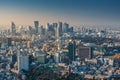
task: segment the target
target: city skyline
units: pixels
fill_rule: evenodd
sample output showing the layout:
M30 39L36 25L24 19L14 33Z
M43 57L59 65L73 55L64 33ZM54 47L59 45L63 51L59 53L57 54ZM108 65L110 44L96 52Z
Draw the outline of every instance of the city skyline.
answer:
M119 0L99 0L101 1L95 0L59 0L23 0L1 0L0 3L0 9L1 13L0 18L0 25L11 25L9 24L13 21L18 25L22 25L20 24L27 25L32 25L34 20L38 20L42 25L46 24L48 22L54 22L58 21L67 22L71 24L72 25L89 24L95 24L100 25L105 24L120 25L119 20L120 22L120 15L119 17L120 12L119 10L120 4L119 6L120 2Z
M120 80L120 22L120 12L119 8L120 6L120 0L0 0L0 80Z

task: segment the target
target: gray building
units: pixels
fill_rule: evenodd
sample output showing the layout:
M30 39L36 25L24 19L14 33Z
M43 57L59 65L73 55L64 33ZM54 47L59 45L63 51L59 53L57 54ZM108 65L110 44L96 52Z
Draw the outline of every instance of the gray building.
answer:
M79 46L77 49L77 56L81 59L83 59L88 58L88 59L92 58L92 48L90 47L83 47Z
M35 31L37 33L38 33L39 21L34 21Z

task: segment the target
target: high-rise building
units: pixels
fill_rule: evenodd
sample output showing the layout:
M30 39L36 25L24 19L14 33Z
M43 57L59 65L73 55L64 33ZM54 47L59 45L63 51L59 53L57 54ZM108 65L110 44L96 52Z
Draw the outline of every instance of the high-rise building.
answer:
M59 38L62 34L62 22L59 22L56 29L56 37Z
M59 22L58 24L60 33L60 37L62 34L62 24L63 26L62 22Z
M53 31L53 26L51 24L47 23L46 27L47 31Z
M55 31L56 29L58 24L57 23L53 23L53 27Z
M66 33L69 31L69 24L65 23L63 25L63 32Z
M46 35L48 36L55 35L55 30L53 24L47 23L46 28Z
M39 26L41 27L38 27L38 32L40 35L44 35L45 33L45 28L44 30L43 26Z
M39 21L34 21L35 31L37 33L38 33Z
M27 56L19 55L18 58L18 69L19 73L21 70L25 70L28 71L29 67L29 57Z
M16 26L13 21L11 24L11 33L14 34L16 33Z
M56 23L51 24L53 25L54 32L54 36L56 36L57 30L57 25L59 24Z
M49 29L49 25L51 24L47 23L45 27L46 31L50 30Z
M76 44L74 40L72 43L71 41L68 45L68 55L70 62L75 60L76 48Z

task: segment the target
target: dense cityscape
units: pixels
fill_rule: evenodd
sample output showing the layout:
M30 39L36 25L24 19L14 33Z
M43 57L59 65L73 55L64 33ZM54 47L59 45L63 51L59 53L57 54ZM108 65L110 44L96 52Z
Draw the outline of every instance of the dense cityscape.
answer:
M0 0L0 80L120 80L120 0Z
M48 23L44 26L39 23L39 21L34 21L34 26L18 26L13 22L11 22L11 26L7 29L0 31L0 80L119 80L120 78L120 32L119 27L114 27L114 30L111 25L98 27L96 26L82 25L78 27L71 27L68 23L64 22L60 22Z

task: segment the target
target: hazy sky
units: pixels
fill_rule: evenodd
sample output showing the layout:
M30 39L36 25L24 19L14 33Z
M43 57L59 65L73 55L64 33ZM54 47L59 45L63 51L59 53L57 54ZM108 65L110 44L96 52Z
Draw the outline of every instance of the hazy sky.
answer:
M0 25L8 25L13 21L18 25L22 24L25 25L29 25L33 24L34 19L35 20L39 20L40 22L40 24L44 24L48 22L56 22L60 21L67 22L73 25L88 24L116 24L120 25L120 0L0 0Z

